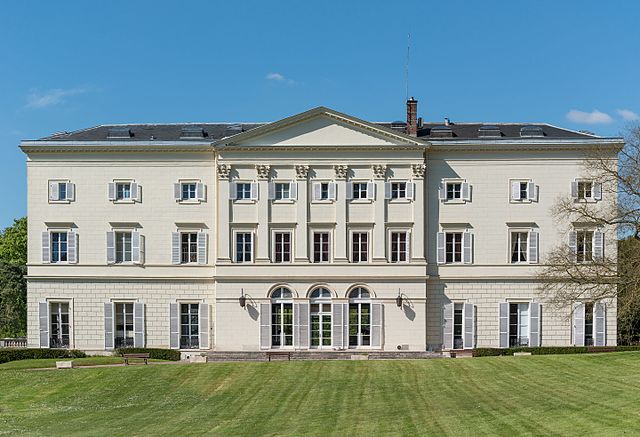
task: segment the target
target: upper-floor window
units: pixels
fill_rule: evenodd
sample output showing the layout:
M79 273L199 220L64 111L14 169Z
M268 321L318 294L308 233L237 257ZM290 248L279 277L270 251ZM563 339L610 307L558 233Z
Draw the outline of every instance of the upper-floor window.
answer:
M602 200L602 184L591 180L574 180L571 185L571 194L574 200L581 201L597 201Z
M448 263L458 263L462 262L462 232L452 232L450 233L446 233L446 249L445 247L446 261Z
M318 263L329 262L329 252L330 242L329 240L330 236L329 232L314 232L313 237L313 253L312 260L314 263Z
M291 245L292 233L289 231L283 232L279 231L273 233L273 249L274 247L273 259L275 263L286 263L291 262L292 243Z
M593 245L594 231L582 230L577 232L577 248L576 252L577 262L585 262L593 260Z
M352 262L357 263L368 262L368 232L352 232Z
M514 230L510 232L510 240L511 244L510 251L510 262L514 264L521 263L526 263L533 264L538 262L538 232L535 230L526 231Z
M390 260L392 263L403 262L407 262L409 259L409 233L406 231L394 231L390 233Z
M56 230L44 231L42 234L42 263L66 263L73 264L77 262L77 245L78 241L76 232L72 231Z
M580 229L569 232L569 247L575 261L579 263L585 262L598 261L602 260L604 256L604 232L600 230L588 229Z
M108 190L109 200L119 202L139 202L141 189L138 183L130 181L116 181L108 184Z
M238 183L236 184L237 190L236 195L236 199L241 200L248 200L252 198L251 193L251 184L249 183Z
M131 183L117 183L116 186L116 200L122 200L131 199Z
M174 184L174 197L176 201L188 203L193 202L200 201L204 201L205 197L205 186L200 182L191 180L193 181L182 181Z
M385 198L393 200L402 199L413 199L414 195L414 183L405 181L394 181L390 182L385 182Z
M51 232L50 236L51 238L51 263L68 262L68 245L67 232Z
M270 182L268 187L269 189L269 199L278 201L285 200L295 200L297 197L297 183L294 181L289 181L287 182Z
M355 182L353 183L352 198L355 199L366 199L368 198L367 191L367 183L365 182Z
M317 201L325 201L336 200L336 184L333 182L315 182L313 185L313 195L312 200Z
M181 242L180 246L181 250L181 264L196 263L198 260L198 232L184 232L180 234Z
M454 264L458 263L471 264L473 260L473 236L470 232L454 231L449 231L445 232L439 232L437 235L436 247L438 264Z
M510 198L512 202L532 201L536 200L537 194L537 188L534 182L527 180L513 180L509 183L511 183Z
M250 232L235 232L235 262L240 263L252 262L253 248L253 234Z
M115 232L115 253L116 255L115 262L118 263L132 262L132 232Z
M107 264L125 264L129 263L138 264L142 264L144 256L144 241L139 232L127 230L120 230L107 232Z
M456 180L451 180L443 179L439 189L439 199L446 202L467 201L471 201L471 185L463 180L454 179Z
M206 264L207 260L207 244L208 236L206 232L189 229L172 233L172 239L171 256L172 264Z
M182 183L181 186L181 199L184 200L191 200L196 199L196 183Z
M49 189L48 198L50 202L69 202L75 200L75 184L69 182L63 181L49 181Z

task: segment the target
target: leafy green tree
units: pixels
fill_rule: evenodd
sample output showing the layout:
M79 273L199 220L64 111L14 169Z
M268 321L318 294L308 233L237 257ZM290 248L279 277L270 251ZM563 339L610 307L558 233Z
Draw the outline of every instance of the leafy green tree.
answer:
M27 217L14 220L13 225L0 232L0 336L22 336L26 334L27 303L26 283L27 241Z
M0 260L9 264L22 265L26 265L27 261L27 216L19 219L14 220L14 224L0 232Z

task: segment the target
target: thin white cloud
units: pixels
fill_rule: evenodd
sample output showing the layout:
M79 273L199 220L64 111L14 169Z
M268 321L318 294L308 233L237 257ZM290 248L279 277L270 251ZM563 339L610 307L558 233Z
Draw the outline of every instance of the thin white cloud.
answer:
M276 72L273 72L266 75L265 78L266 79L273 82L278 82L290 84L290 85L295 84L294 80L288 78L281 74Z
M640 115L628 109L618 109L617 111L619 115L623 118L624 121L635 121L640 120Z
M576 123L587 124L607 124L613 122L613 118L609 115L596 109L590 112L586 112L573 109L566 114L566 118L571 121Z
M65 97L84 93L87 89L80 87L75 88L65 89L57 88L42 92L36 91L32 91L28 94L26 106L28 108L45 108L59 104L63 102Z

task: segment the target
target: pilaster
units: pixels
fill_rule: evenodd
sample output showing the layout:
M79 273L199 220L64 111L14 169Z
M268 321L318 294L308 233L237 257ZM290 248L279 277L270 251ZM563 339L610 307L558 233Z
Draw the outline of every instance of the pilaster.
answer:
M270 243L269 245L270 235L269 229L270 217L270 201L268 198L268 191L269 178L271 169L271 165L257 164L256 169L259 188L258 210L257 213L258 225L256 231L256 238L255 259L257 263L268 263L270 260L269 251Z
M384 192L387 170L387 166L382 164L377 164L372 166L375 186L374 213L374 224L372 241L369 243L373 249L372 258L372 263L386 263L385 249L386 245L386 213L387 203L385 199Z
M415 187L413 206L413 215L414 227L411 236L411 246L412 261L417 262L425 262L425 218L427 215L425 208L426 177L425 179L426 166L423 162L419 164L412 164L412 174Z
M216 236L218 259L223 262L231 262L230 251L230 244L229 240L230 236L230 208L229 189L231 165L220 163L217 166L217 191L216 195L218 207Z
M295 262L304 263L309 263L308 246L308 194L309 190L308 185L308 177L309 165L295 165L297 190L298 197L296 201L297 223L294 240L295 248Z
M333 245L335 249L334 256L334 262L348 262L347 249L347 223L348 219L347 214L347 202L346 195L348 170L348 166L344 165L334 165L335 176L337 189L336 206L336 225Z

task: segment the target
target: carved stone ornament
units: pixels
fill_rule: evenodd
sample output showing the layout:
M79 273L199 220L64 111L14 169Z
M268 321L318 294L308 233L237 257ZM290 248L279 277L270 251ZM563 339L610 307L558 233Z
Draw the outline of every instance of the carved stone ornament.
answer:
M373 171L374 177L375 177L379 179L385 178L387 170L387 166L382 164L375 164L371 166Z
M255 167L257 172L257 177L260 179L268 179L270 173L271 167L270 165L261 164L257 164Z
M306 179L308 175L309 170L309 166L307 165L295 165L296 174L296 178L299 179Z
M411 169L412 167L413 177L416 178L424 178L425 173L426 169L426 165L423 163L419 164L412 164Z
M334 169L336 177L336 179L346 179L347 177L348 170L348 166L346 165L334 165Z
M226 164L220 163L217 167L218 178L221 179L228 179L231 171L231 166L230 164Z

